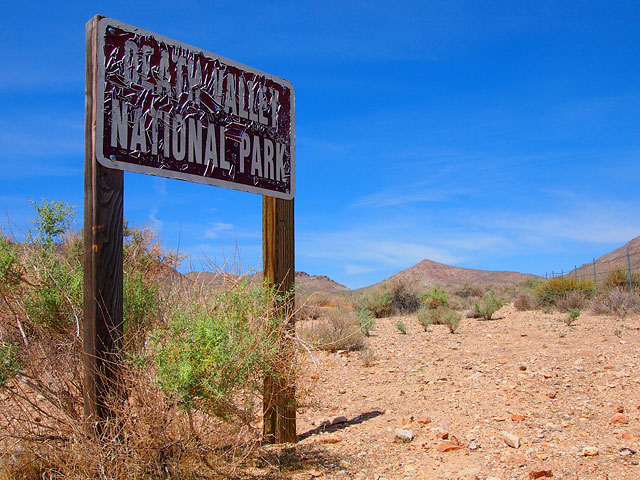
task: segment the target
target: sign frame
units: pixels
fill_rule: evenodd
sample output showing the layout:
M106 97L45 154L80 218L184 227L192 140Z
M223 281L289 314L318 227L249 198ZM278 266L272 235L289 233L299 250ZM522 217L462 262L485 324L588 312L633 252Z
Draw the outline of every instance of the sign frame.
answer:
M100 114L105 101L105 87L106 81L104 48L106 31L109 26L120 28L136 35L150 36L160 42L208 57L212 60L218 60L221 64L228 65L240 70L272 81L290 90L290 126L289 130L290 174L289 192L281 192L236 182L132 163L120 161L106 157L103 151L103 141L95 141L95 154L98 161L104 167L114 169L157 176L210 185L264 195L287 200L292 200L295 195L295 93L292 83L285 79L267 73L214 53L132 25L107 17L101 17L98 23L97 74L96 104L97 108L96 123L96 140L102 138L100 132L104 132L104 114Z

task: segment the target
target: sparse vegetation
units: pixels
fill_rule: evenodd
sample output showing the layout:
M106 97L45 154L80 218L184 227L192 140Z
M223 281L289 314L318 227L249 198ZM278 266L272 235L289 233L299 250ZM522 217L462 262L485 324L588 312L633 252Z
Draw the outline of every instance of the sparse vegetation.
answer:
M392 312L396 314L410 314L416 312L420 306L420 300L415 290L406 279L396 279L391 282L389 287L391 296L391 304Z
M593 299L591 303L591 309L595 314L614 315L624 316L635 313L640 313L640 295L636 293L633 294L626 290L616 288L603 292Z
M493 290L488 291L480 301L474 303L473 310L478 316L486 321L491 320L493 316L505 303L498 298Z
M593 282L585 279L576 279L572 277L564 276L542 280L537 284L534 290L534 294L537 302L540 307L556 307L557 303L563 299L566 299L569 294L574 295L576 292L585 298L589 298L593 295L594 289Z
M406 327L405 323L401 321L397 321L395 325L398 330L401 334L406 335L407 331L406 332Z
M364 348L366 349L362 349L359 353L360 358L362 362L364 367L370 367L374 365L376 360L376 356L374 351L369 348Z
M420 299L425 307L429 309L435 309L439 307L449 307L450 305L447 291L438 285L435 285L432 289L427 291L420 294Z
M362 322L356 315L351 312L329 311L326 316L322 317L313 325L304 329L301 333L304 339L310 342L317 348L328 351L333 352L340 350L351 351L364 349L366 342L366 337L362 327Z
M424 307L419 310L417 316L418 319L426 331L432 325L447 325L451 333L454 333L458 327L460 322L460 315L455 311L443 306L440 306L436 308L428 308Z
M578 308L573 308L569 310L567 315L563 320L568 326L572 326L576 319L580 316L581 312Z
M514 303L514 307L519 311L528 311L536 309L536 303L535 299L531 293L527 292L520 292L515 299Z
M392 311L392 299L391 292L385 285L364 296L360 297L356 308L359 312L364 310L369 312L373 318L382 318L390 316Z

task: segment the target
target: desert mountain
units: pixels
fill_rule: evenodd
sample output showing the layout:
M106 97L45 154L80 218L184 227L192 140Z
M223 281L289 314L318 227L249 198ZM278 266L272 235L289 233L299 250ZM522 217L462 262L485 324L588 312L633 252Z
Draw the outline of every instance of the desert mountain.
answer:
M398 273L378 284L366 288L368 289L395 279L407 280L411 284L421 287L430 287L436 284L447 288L468 283L475 283L481 285L502 285L513 284L523 282L530 278L536 278L536 275L507 271L492 271L471 269L452 266L426 259L413 266Z
M595 261L598 281L608 274L608 272L617 268L621 268L626 271L628 267L627 258L627 248L629 248L629 258L632 271L637 272L640 268L640 235L618 248L610 252L599 257ZM568 275L574 275L577 273L578 278L593 278L593 262L589 262L568 273Z
M321 275L310 275L305 272L300 271L295 274L295 282L301 293L305 294L309 294L317 292L340 293L350 291L347 287L332 280L329 277ZM223 286L225 282L237 281L240 276L228 273L196 272L190 272L182 275L188 280L205 283L214 288L218 288ZM258 283L262 281L262 272L257 272L246 276L252 282Z

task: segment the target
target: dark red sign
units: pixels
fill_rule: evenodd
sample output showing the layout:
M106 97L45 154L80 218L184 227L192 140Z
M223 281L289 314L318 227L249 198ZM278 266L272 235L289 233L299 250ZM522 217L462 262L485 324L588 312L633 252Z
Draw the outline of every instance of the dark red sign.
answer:
M290 82L254 69L217 55L108 18L99 21L96 146L97 160L106 167L215 185L292 200L294 194L294 161L295 153L294 114L294 91Z

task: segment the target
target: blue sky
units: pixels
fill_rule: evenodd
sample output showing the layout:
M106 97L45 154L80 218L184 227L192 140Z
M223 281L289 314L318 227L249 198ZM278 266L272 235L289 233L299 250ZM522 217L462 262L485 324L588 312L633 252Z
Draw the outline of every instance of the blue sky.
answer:
M81 228L83 192L84 24L97 13L206 49L293 82L296 93L296 269L326 275L353 288L374 283L425 258L464 267L537 273L571 269L640 235L640 6L634 2L380 2L188 2L10 2L0 8L0 208L5 213L0 223L7 230L7 215L18 235L34 212L27 199L61 199L78 206L77 228ZM259 195L130 173L125 173L125 214L131 222L156 228L166 246L191 255L182 269L199 268L204 257L220 265L232 261L237 247L243 268L259 267L261 252L261 199Z

